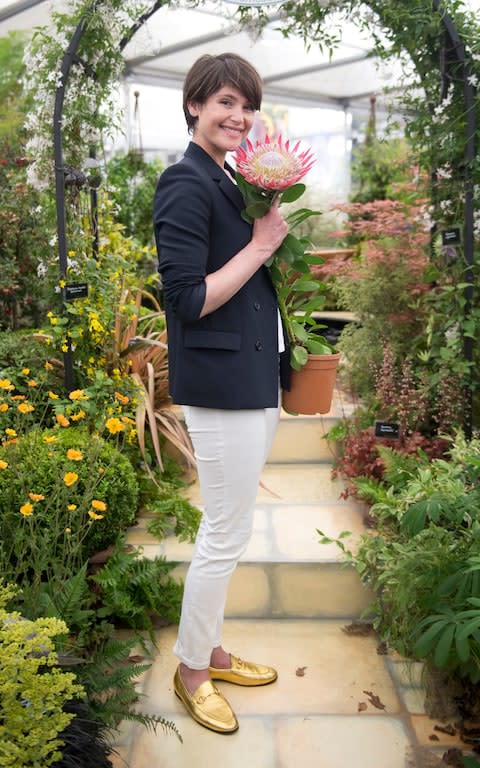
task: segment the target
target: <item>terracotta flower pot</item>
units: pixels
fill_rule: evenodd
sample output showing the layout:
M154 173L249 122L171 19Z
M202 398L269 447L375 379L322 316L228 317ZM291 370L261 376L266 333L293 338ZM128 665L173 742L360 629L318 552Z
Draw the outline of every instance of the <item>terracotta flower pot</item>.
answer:
M340 358L340 353L326 355L310 355L307 362L299 372L292 369L291 388L289 392L283 390L282 399L282 405L285 410L290 413L310 415L328 413L331 407L336 378L336 374Z

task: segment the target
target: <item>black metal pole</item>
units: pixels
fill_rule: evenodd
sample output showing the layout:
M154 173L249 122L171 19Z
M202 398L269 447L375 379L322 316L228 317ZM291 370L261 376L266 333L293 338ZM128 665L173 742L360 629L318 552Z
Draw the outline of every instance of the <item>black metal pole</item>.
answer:
M469 62L462 42L451 18L445 11L438 0L432 0L434 11L440 14L442 23L450 41L455 58L460 66L466 115L464 161L464 225L463 229L465 270L465 279L466 287L464 291L465 303L464 316L467 320L471 313L473 301L474 259L474 187L472 173L472 166L475 156L475 132L476 128L475 111L475 93L473 85L469 81ZM473 406L473 339L464 335L463 340L463 350L464 358L470 366L470 381L465 388L465 400L464 431L466 439L470 440L472 436Z
M65 197L65 177L63 159L62 124L62 114L69 73L85 28L87 18L86 14L78 24L63 58L61 66L61 83L56 90L53 123L55 175L57 232L59 267L59 272L61 284L61 297L64 310L66 305L66 291L65 284L67 276L67 249L66 226ZM63 353L64 371L64 382L67 393L71 392L74 387L73 356L70 344L67 341L67 351Z

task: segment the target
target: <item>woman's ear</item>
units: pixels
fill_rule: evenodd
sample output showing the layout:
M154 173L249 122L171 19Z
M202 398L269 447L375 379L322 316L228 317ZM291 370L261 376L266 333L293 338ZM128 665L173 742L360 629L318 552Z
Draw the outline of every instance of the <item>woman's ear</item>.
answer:
M192 118L193 117L198 117L199 113L199 106L196 102L191 101L187 102L187 107L188 111Z

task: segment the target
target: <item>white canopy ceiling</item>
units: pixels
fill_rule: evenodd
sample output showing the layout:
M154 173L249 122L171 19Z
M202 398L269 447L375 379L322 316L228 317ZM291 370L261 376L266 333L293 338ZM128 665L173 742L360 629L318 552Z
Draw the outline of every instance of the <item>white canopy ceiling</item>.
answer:
M377 109L382 107L381 93L385 87L396 83L399 73L390 65L386 67L368 56L372 44L353 24L343 25L341 42L330 60L327 50L323 52L313 45L308 52L300 38L284 38L279 28L280 24L274 6L270 6L271 20L258 40L239 30L235 15L237 6L223 2L213 3L208 1L198 8L187 8L184 2L177 3L175 8L161 7L139 31L125 50L126 67L125 76L132 82L179 88L188 68L199 55L206 52L215 54L228 50L244 55L255 65L264 79L266 100L284 105L323 106L338 109L350 107L359 118L368 116L371 94L378 94ZM36 26L48 23L51 8L62 9L63 0L0 0L0 37L13 29L29 30Z

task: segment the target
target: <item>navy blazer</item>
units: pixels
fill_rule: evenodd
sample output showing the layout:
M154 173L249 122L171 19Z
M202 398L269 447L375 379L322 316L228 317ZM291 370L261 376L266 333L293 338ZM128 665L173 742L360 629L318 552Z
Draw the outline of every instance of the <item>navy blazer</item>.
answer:
M279 370L277 300L268 269L262 266L232 298L213 312L200 318L206 292L205 276L219 269L251 241L252 227L239 215L245 206L240 191L227 174L200 146L191 141L182 160L164 171L159 180L154 201L154 226L164 298L168 334L169 378L170 393L174 403L224 409L249 409L275 407L278 400ZM288 342L280 362L281 383L285 389L289 386Z

